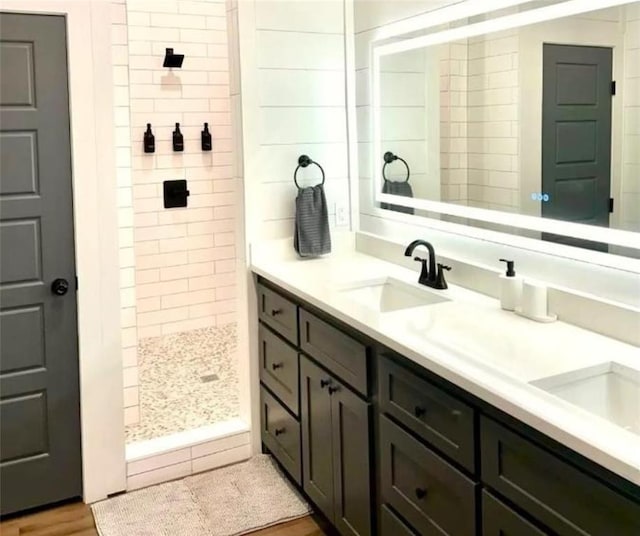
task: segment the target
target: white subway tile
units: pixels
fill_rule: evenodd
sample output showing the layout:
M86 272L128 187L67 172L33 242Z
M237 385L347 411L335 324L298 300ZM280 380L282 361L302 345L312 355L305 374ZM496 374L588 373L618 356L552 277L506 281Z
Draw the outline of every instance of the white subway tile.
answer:
M139 340L141 340L154 337L158 337L162 335L161 325L153 325L149 326L139 327L138 332L139 336Z
M160 297L156 296L145 298L139 298L136 303L137 312L138 314L152 311L156 311L161 310Z
M127 478L127 490L130 491L154 485L159 483L182 478L191 474L191 461L188 461L172 465L151 471L137 474Z
M137 358L137 347L131 347L129 348L124 348L122 352L123 364L124 369L137 366L138 363Z
M188 283L185 278L184 280L175 280L157 283L141 284L137 286L137 293L138 299L155 296L160 296L183 292L187 291Z
M165 309L143 313L139 313L137 318L139 326L143 327L147 326L163 324L180 320L188 319L188 307L179 307L172 309Z
M138 367L136 366L129 367L123 368L123 387L129 387L138 385Z
M125 426L132 425L138 423L140 419L139 408L138 406L133 406L131 407L124 408L124 422Z
M136 280L137 284L141 284L159 282L160 280L160 269L152 269L144 270L138 269L136 272Z
M250 445L245 445L210 455L199 457L192 460L192 469L193 473L196 473L213 469L240 462L249 459L251 456L251 449Z
M124 389L124 407L126 408L139 405L139 387L128 387Z

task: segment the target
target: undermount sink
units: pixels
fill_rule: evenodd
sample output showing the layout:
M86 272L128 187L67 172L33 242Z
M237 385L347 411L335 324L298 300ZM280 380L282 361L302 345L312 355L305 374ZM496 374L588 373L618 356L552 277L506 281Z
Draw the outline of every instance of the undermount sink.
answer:
M640 370L636 370L614 362L609 362L603 364L585 368L533 381L531 384L601 417L633 433L640 435Z
M431 291L417 287L397 279L387 277L371 281L366 281L350 284L339 289L342 295L370 309L383 313L430 305L450 301L448 298Z

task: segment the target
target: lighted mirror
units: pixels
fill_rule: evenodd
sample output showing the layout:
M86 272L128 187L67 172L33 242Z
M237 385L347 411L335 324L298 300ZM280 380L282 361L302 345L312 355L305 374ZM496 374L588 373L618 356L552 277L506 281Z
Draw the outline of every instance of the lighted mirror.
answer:
M372 69L372 145L370 155L375 200L385 209L421 214L427 211L464 219L465 224L506 226L527 230L518 232L553 242L636 256L640 233L640 1L585 12L592 5L619 4L623 2L583 2L582 13L572 13L556 2L535 10L510 12L422 35L373 43L371 47Z

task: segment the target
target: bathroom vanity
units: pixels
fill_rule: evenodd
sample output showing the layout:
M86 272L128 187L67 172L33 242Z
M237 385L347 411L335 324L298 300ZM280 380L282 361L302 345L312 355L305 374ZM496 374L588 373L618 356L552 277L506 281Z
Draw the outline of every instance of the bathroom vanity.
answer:
M567 339L589 338L583 343L597 351L608 347L624 364L638 349L560 322L543 326L501 311L496 301L457 287L435 292L410 283L413 272L356 252L346 257L310 261L253 259L258 299L262 443L314 505L342 534L363 536L432 535L575 535L630 536L640 534L640 453L634 449L640 442L636 433L588 413L544 390L548 385L536 387L534 377L557 376L556 372L595 364L598 356L567 357L563 365L541 345L513 343L513 336L529 336L532 342L546 330L563 347L562 332ZM486 335L486 346L461 324L451 347L436 341L447 316L468 309ZM501 342L491 345L493 314L503 319ZM476 357L459 350L477 347ZM344 280L359 273L359 281Z

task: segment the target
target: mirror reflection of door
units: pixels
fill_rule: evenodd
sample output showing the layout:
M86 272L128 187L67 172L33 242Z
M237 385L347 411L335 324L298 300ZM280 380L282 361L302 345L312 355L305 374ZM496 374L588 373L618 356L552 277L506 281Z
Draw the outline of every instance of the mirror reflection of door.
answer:
M542 216L567 221L609 227L611 187L612 76L612 48L549 44L544 44L543 55L542 150ZM606 244L544 233L542 239L600 251L609 251Z

